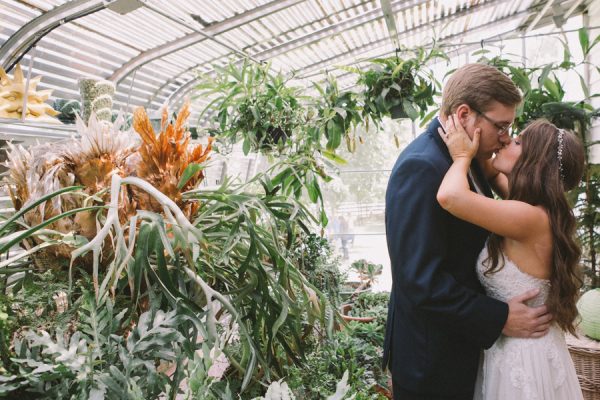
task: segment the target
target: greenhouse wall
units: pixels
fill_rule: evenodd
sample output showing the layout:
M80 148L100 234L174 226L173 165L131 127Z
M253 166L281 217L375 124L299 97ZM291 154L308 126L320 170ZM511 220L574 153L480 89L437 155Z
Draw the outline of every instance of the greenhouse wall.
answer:
M600 2L593 2L589 7L589 13L588 15L590 27L596 27L600 26ZM600 77L598 74L590 73L590 76L592 76L590 84L591 88L590 93L598 93L600 90ZM591 65L590 68L593 69L600 64L600 48L596 47L592 51L590 58ZM592 139L597 141L600 140L600 121L596 120L592 132ZM600 145L597 145L592 148L592 161L595 163L600 163ZM593 103L596 108L600 107L600 99L598 98L593 99ZM594 29L592 37L594 37L600 33L600 29Z

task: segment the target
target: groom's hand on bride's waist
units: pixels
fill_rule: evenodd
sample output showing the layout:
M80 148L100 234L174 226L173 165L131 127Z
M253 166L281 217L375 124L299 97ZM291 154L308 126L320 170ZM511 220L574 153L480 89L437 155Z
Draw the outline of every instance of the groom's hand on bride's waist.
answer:
M513 298L508 301L509 311L508 317L503 329L502 333L507 336L525 338L538 338L544 336L549 330L552 319L552 315L548 312L548 308L544 305L536 307L528 307L525 302L534 298L539 294L539 289L533 289Z

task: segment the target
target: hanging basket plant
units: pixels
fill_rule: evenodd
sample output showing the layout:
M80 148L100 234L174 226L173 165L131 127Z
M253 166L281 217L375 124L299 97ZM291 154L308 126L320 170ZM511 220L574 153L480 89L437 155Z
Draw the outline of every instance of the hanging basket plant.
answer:
M434 46L430 51L420 47L413 51L415 56L402 58L396 56L371 60L373 66L366 71L354 70L360 74L358 83L364 85L363 95L364 101L363 119L369 117L376 123L386 116L394 118L409 118L414 121L419 118L423 119L427 117L431 118L433 114L427 115L429 108L435 104L434 97L441 91L441 84L434 76L427 64L436 59L443 59L448 60L447 56Z
M271 92L273 88L269 88L265 94L260 94L253 98L247 98L241 102L237 108L237 118L231 122L231 126L233 130L241 133L244 140L244 150L248 147L253 150L269 151L275 148L284 146L286 142L291 136L292 132L297 124L298 115L297 111L299 107L296 98L292 97L281 97L276 93Z
M300 101L300 89L288 85L288 78L280 74L271 74L269 64L258 64L245 60L239 68L236 63L231 63L223 68L215 67L218 76L204 76L201 84L196 88L199 92L198 96L213 97L211 102L204 108L199 118L211 112L210 122L218 126L220 139L228 140L234 143L242 139L244 153L255 151L269 152L275 149L282 149L302 120L305 111Z

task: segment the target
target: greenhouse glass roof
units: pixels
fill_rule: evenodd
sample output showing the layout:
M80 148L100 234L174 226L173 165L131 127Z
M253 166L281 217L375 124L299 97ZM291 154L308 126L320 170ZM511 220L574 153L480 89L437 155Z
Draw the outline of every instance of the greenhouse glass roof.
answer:
M193 93L198 73L210 73L215 65L222 65L246 57L258 62L271 62L273 70L294 74L299 83L307 86L324 78L327 72L339 76L340 85L353 85L336 66L352 64L371 57L393 54L397 48L427 45L435 40L447 49L452 56L471 51L482 41L516 37L533 28L551 24L581 12L590 1L486 0L231 0L119 0L113 1L91 0L0 0L0 64L10 73L18 61L26 71L31 63L33 76L42 75L41 89L53 89L53 98L79 99L77 80L82 77L109 79L116 84L115 108L130 110L132 106L144 106L157 111L164 103L176 108ZM194 101L192 122L207 102L206 98ZM13 134L23 133L26 127L13 127Z

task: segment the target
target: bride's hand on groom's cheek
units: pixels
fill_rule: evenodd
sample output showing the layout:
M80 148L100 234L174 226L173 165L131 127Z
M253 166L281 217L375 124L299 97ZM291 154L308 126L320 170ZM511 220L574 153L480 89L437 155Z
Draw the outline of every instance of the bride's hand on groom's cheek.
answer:
M472 159L478 151L481 129L479 128L475 129L472 140L468 135L455 114L449 116L446 123L446 129L445 131L438 127L438 133L447 146L453 161L462 158Z

